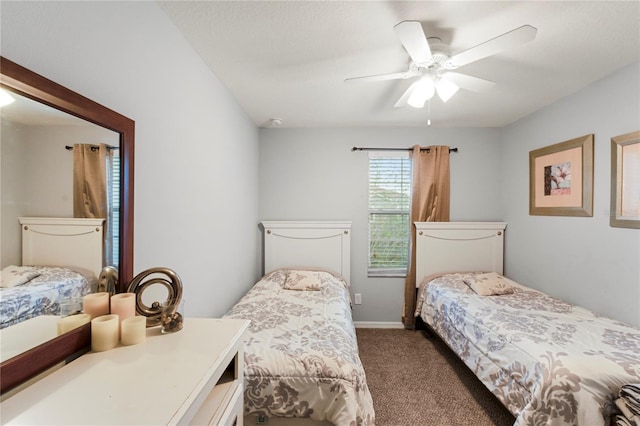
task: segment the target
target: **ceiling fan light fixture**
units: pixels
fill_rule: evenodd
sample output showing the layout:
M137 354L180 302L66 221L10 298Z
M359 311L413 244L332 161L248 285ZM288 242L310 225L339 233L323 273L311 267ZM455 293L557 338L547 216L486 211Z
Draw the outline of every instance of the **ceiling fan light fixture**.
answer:
M393 27L402 45L409 56L409 66L406 71L352 78L348 78L344 82L369 81L381 81L414 78L419 76L419 81L409 86L395 103L393 107L402 107L409 105L415 108L423 108L427 100L431 99L435 90L443 102L447 102L460 88L476 92L483 92L493 87L495 83L491 81L452 71L460 67L518 46L536 38L537 29L529 25L525 25L486 41L463 51L452 54L450 47L437 37L427 37L421 22L414 20L404 20Z
M416 82L412 84L411 90L411 94L407 100L407 104L415 108L423 108L426 101L432 98L435 93L435 84L433 80L430 76L427 76L422 78Z
M449 80L445 78L440 78L437 82L435 86L437 92L442 101L446 103L459 89L459 86Z
M2 89L0 89L0 107L3 107L10 104L16 100L9 94L9 93Z

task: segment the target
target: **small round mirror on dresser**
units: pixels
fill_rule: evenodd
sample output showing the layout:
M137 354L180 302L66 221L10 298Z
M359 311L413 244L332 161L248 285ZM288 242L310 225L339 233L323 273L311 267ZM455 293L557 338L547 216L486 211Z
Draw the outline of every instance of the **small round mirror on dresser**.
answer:
M27 99L54 109L66 115L72 116L113 132L116 146L119 143L120 161L119 174L120 206L118 253L118 292L126 291L128 284L133 277L133 198L134 142L135 125L134 121L71 90L25 68L3 57L0 57L0 88L14 96ZM84 350L90 346L90 325L86 324L6 360L0 364L0 393L4 394L42 372Z

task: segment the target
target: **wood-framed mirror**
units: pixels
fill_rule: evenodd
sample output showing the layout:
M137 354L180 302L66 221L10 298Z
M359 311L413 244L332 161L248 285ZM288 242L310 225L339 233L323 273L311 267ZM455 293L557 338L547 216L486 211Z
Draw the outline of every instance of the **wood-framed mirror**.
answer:
M3 57L0 57L0 87L8 92L27 98L119 134L120 164L120 188L119 257L118 269L119 271L118 292L125 292L133 276L133 256L134 144L135 122L132 120ZM70 359L90 347L90 324L86 324L4 361L0 365L0 394L4 395L9 391L39 375L43 372Z

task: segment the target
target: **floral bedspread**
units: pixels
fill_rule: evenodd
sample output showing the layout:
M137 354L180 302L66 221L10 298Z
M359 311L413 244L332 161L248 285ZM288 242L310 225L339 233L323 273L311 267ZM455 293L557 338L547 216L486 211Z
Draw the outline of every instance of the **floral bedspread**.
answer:
M281 269L265 275L225 317L250 320L250 334L245 344L245 387L244 392L245 414L263 415L269 417L295 417L329 421L337 425L374 425L373 403L366 381L364 370L359 357L355 330L352 320L348 287L344 280L325 272L321 273L320 290L314 291L288 290L283 287L289 271Z
M60 315L60 301L69 301L70 299L82 297L90 292L95 284L95 277L89 278L85 275L66 268L55 267L33 266L41 274L25 284L10 288L0 288L0 329L7 327L40 315Z
M425 284L424 302L419 308L420 317L434 329L480 379L516 417L515 425L579 425L592 426L607 425L609 416L616 410L614 402L622 385L640 382L640 329L628 325L515 283L513 294L494 296L478 296L461 280L466 274L447 274Z

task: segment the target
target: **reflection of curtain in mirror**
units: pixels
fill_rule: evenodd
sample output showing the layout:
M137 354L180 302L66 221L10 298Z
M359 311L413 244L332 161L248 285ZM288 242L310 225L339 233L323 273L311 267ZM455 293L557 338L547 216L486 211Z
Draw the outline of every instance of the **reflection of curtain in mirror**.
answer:
M109 148L104 144L95 145L85 144L75 144L73 148L73 194L74 218L110 218L110 200L108 188L110 184L108 177L111 162ZM104 261L104 265L113 265L111 243L112 223L107 219L104 229L105 234Z

